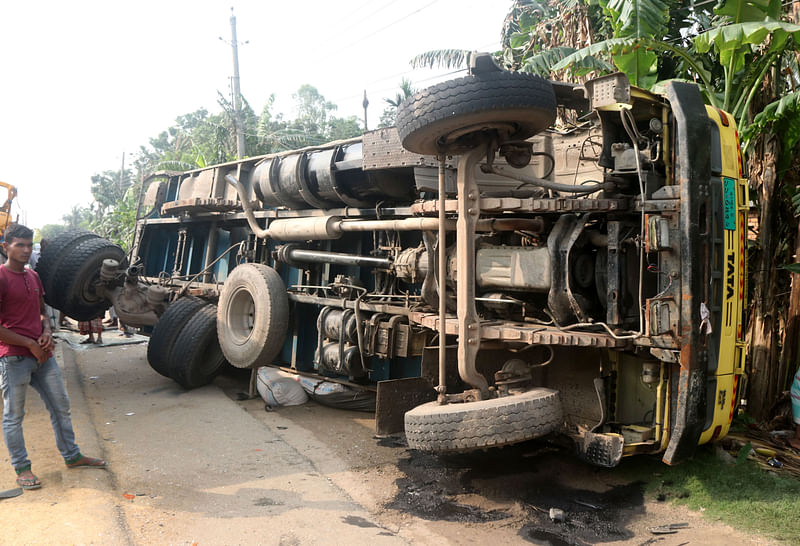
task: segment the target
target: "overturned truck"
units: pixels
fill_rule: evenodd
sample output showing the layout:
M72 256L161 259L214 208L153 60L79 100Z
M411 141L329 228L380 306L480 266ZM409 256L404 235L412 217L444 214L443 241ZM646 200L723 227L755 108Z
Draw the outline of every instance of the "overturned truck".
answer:
M155 370L189 389L208 383L226 362L243 369L270 365L347 384L377 394L376 422L379 434L404 432L411 448L440 453L500 446L547 435L572 441L581 458L608 467L635 453L661 453L668 464L690 457L697 445L725 436L735 410L744 360L742 326L747 195L735 124L727 113L705 105L696 85L671 81L663 97L632 87L623 75L606 76L578 86L502 70L478 55L468 75L421 91L399 106L396 128L367 132L360 138L231 162L183 173L156 173L150 177L131 255L88 232L68 232L49 245L39 264L49 303L78 319L87 319L113 304L122 322L151 332L147 359Z

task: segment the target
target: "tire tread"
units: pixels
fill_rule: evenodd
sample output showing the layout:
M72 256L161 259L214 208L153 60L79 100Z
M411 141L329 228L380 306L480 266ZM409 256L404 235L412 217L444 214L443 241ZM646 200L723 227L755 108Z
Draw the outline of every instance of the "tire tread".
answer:
M166 377L170 377L170 368L169 359L176 340L181 330L194 314L207 304L204 300L191 296L185 296L172 303L167 309L156 324L150 337L147 348L147 361L156 372Z
M226 362L217 338L217 310L215 305L209 304L203 306L195 312L180 330L171 350L168 360L169 376L185 389L193 389L210 383Z
M491 400L445 406L432 402L414 408L405 414L405 431L409 447L423 451L443 453L464 451L510 444L543 436L557 429L563 420L563 412L558 391L538 387L522 394Z

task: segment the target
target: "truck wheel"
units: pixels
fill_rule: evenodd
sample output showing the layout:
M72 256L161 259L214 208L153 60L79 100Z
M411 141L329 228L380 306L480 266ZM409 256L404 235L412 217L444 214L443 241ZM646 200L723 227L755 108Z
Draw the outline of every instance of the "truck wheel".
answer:
M85 241L91 239L100 238L95 233L85 230L70 230L61 233L52 239L42 251L36 266L36 271L40 277L43 286L45 290L45 300L47 304L57 308L55 304L55 290L54 283L55 277L63 260L76 246Z
M187 390L209 384L225 363L225 358L219 345L216 333L217 327L217 313L215 305L205 305L193 315L180 331L174 344L168 361L170 377Z
M403 147L414 153L435 155L441 152L458 153L471 149L481 141L475 138L485 129L499 129L505 132L509 140L523 140L544 130L554 122L557 108L554 91L550 82L534 74L502 71L472 75L443 82L416 93L404 101L398 108L396 124Z
M475 402L440 405L436 402L430 402L416 407L405 414L405 431L409 447L423 451L441 453L467 451L511 444L540 437L558 428L563 421L563 412L558 391L544 388L536 388L521 394Z
M72 251L67 251L54 278L53 285L55 307L76 320L89 320L96 317L110 306L111 302L102 295L97 293L95 284L99 279L101 266L104 260L113 259L124 264L126 256L122 248L105 239L99 238L93 238L84 241L76 246Z
M269 364L276 357L284 343L288 328L289 312L288 299L284 283L276 271L270 267L262 264L246 263L236 267L226 280L220 296L218 308L218 334L220 346L228 361L237 368L248 368Z
M169 360L173 347L180 332L184 326L203 306L207 305L205 301L192 296L187 296L179 299L171 304L157 322L149 339L147 350L147 360L151 367L160 374L166 377L170 377L170 367Z

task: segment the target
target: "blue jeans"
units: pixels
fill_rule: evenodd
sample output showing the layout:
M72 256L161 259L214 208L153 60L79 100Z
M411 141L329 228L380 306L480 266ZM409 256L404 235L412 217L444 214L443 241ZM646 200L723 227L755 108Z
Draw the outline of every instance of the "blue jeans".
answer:
M18 470L27 468L31 465L25 446L22 425L28 383L39 393L49 412L57 446L64 459L71 459L79 455L80 451L76 444L71 419L69 400L58 364L53 356L39 365L34 357L12 356L0 357L0 388L3 398L3 433L13 467Z

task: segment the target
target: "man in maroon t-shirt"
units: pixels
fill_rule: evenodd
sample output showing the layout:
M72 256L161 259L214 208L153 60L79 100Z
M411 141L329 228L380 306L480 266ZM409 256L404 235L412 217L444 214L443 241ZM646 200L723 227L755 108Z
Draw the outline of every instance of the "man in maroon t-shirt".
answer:
M69 401L58 364L52 355L53 341L49 323L44 313L44 291L37 273L26 267L32 251L32 230L17 223L5 231L5 240L2 244L7 256L7 262L0 267L0 388L3 398L3 434L17 477L17 482L23 489L38 489L42 483L32 472L25 445L22 428L26 392L28 383L39 393L49 412L58 448L68 467L106 467L104 460L83 456L76 444L71 419Z

